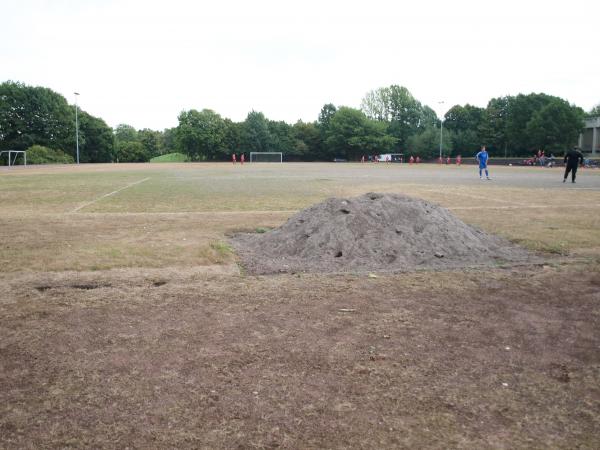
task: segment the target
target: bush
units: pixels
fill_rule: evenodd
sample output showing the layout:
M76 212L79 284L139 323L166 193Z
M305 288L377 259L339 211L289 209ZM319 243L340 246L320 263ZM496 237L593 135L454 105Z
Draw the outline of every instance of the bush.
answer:
M33 145L27 149L27 164L70 164L74 163L73 157L60 150L48 148L38 145Z
M150 160L151 163L170 162L186 162L190 161L188 156L181 153L170 153L168 154L162 155L155 157Z
M145 162L149 160L149 158L146 149L142 143L134 141L130 141L119 144L117 152L117 162Z

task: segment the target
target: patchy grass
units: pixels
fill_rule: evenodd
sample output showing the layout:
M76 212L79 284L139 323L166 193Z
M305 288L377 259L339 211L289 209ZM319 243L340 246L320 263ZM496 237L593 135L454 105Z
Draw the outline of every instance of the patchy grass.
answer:
M232 248L227 242L217 241L219 242L214 242L210 244L210 248L215 253L211 259L216 263L223 263L227 262L228 263L232 261L234 253Z
M524 247L536 252L543 252L555 255L566 256L570 253L569 252L566 242L551 242L536 240L530 240L517 238L513 238L512 241L513 242Z
M0 220L0 262L7 271L32 270L99 270L120 267L145 267L210 265L229 260L210 247L212 242L225 240L227 234L238 231L264 232L281 224L297 210L331 196L354 196L370 191L399 192L423 198L449 208L464 221L518 242L531 249L561 255L582 255L594 257L600 247L600 191L567 189L560 181L557 188L551 188L559 172L495 168L500 178L486 185L473 177L473 168L385 165L284 164L276 167L267 165L195 164L112 164L75 167L32 168L0 174L2 213ZM600 172L586 171L580 183L600 187ZM538 181L552 190L530 186Z

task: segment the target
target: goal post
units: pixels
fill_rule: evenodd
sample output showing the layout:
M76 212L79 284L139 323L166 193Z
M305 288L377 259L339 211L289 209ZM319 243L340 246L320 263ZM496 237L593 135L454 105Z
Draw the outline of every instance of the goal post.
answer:
M283 163L283 156L282 152L250 152L250 162L274 162Z
M0 151L0 156L4 154L8 154L8 164L9 168L15 165L17 158L20 154L23 156L23 165L27 166L27 160L26 151L10 150L6 150L4 151ZM14 153L14 158L13 156Z

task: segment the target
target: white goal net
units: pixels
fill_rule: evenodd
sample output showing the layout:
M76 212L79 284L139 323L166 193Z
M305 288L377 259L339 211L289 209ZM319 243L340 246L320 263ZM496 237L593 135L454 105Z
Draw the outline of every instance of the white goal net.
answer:
M283 158L282 152L250 152L250 162L277 162L281 163Z

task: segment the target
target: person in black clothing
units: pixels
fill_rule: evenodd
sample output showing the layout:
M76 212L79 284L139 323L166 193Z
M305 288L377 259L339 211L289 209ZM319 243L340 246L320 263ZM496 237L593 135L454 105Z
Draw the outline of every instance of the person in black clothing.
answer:
M564 161L566 165L566 168L564 176L563 183L565 182L568 176L571 171L572 183L575 183L576 174L579 162L583 163L583 155L576 146L571 150L567 151L564 157Z

